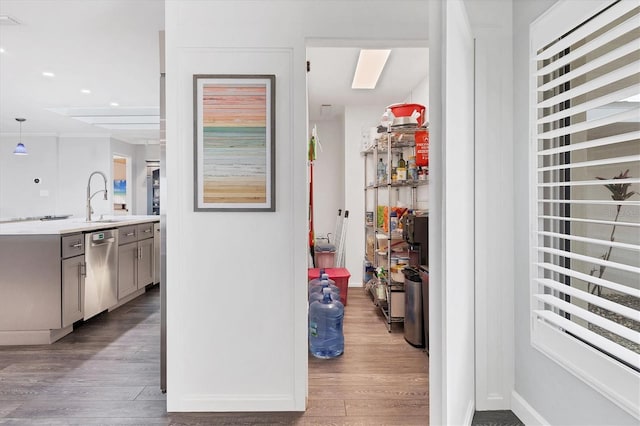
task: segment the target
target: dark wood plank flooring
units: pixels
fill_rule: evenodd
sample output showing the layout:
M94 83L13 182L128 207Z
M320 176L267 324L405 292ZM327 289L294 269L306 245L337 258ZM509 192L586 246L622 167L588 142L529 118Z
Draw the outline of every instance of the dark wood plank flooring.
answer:
M345 311L345 355L330 361L309 357L309 398L307 412L301 413L166 413L166 396L159 391L159 292L157 286L139 298L108 314L102 314L84 323L71 334L51 345L0 347L0 424L7 425L252 425L428 425L428 358L423 350L414 348L404 341L401 325L394 325L393 333L388 333L383 318L360 288L349 288L348 306Z

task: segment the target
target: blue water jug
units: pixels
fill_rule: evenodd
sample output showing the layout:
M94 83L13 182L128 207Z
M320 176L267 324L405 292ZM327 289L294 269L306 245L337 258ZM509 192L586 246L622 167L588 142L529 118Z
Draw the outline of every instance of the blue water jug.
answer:
M324 268L321 268L318 277L313 279L309 281L308 286L308 290L313 286L319 284L323 276L323 275L327 275Z
M317 292L312 292L309 297L309 305L315 301L322 301L324 297L324 293L321 291L315 291ZM330 289L331 295L332 300L336 300L340 301L340 294ZM321 281L322 287L321 285L322 290L325 288L330 288L329 285L329 281L327 280L323 280Z
M333 291L339 295L340 293L340 289L335 285L335 281L331 280L328 275L329 274L324 273L321 278L320 281L315 283L309 287L309 298L314 292L322 293L322 289L323 287L322 282L323 280L327 280L329 282L329 286Z
M313 302L309 308L309 346L311 354L316 357L324 359L333 358L341 355L344 351L344 340L343 329L344 307L342 303L331 298L331 290L328 288L323 288L323 300Z
M318 277L313 279L310 282L309 280L309 285L313 284L311 283L316 283L320 281L322 277L322 275L326 273L325 269L320 267Z
M329 280L328 281L328 285L323 285L324 281L324 279L321 283L312 287L309 292L309 300L313 294L317 293L322 294L323 288L328 287L331 291L331 292L336 294L339 298L340 294L340 289Z

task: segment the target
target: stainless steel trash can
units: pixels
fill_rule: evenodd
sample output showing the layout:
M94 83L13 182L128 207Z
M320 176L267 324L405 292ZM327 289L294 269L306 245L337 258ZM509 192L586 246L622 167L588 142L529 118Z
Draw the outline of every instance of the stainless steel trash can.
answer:
M422 283L419 271L415 268L405 268L403 272L405 276L404 286L405 290L405 305L404 328L404 337L407 342L416 347L424 347L424 327L423 316Z
M423 319L423 326L425 339L424 341L424 345L428 353L429 345L429 270L427 265L420 265L420 275L422 283Z

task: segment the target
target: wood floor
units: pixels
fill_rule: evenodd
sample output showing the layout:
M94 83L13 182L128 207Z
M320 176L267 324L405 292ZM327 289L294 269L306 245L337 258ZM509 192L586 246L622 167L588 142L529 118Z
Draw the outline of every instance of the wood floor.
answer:
M309 359L309 403L306 413L166 413L166 396L159 391L159 291L156 287L144 295L113 312L96 317L53 345L0 347L0 425L279 425L428 425L428 378L426 353L407 344L403 337L401 325L394 325L393 333L388 333L383 318L360 288L350 288L345 316L345 353L337 359L329 360Z

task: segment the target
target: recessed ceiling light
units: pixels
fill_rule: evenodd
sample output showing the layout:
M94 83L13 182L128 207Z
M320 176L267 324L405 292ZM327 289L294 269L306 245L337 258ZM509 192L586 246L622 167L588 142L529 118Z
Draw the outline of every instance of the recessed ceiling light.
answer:
M5 49L1 47L0 48L0 53L5 53Z
M352 84L352 89L374 89L389 56L391 50L387 49L361 49Z
M55 77L55 74L52 72L44 71L46 72L42 72L42 75L46 77Z
M110 106L115 107L119 106L119 103L115 102L111 102L110 105Z
M81 89L81 92L85 94L90 94L91 92L91 90L87 89Z

